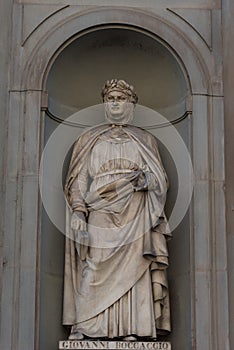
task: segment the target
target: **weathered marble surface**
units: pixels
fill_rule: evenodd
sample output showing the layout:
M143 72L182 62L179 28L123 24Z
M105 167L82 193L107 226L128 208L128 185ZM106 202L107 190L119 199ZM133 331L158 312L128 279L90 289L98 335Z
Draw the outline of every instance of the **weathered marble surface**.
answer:
M167 240L171 239L171 233L164 211L168 183L167 176L160 159L156 138L145 130L130 125L138 98L132 86L122 80L112 79L102 88L102 95L105 106L106 124L89 129L80 136L74 146L64 188L65 195L71 217L66 217L69 223L67 231L65 262L63 324L72 327L69 339L83 339L79 336L83 334L91 338L106 338L111 339L135 335L149 339L155 339L157 334L167 334L171 331L169 299L166 270L168 266Z

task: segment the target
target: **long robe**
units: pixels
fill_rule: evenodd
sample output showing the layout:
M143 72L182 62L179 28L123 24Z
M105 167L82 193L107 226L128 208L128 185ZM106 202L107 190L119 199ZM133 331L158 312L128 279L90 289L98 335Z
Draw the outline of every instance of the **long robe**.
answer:
M157 334L170 331L170 321L169 298L166 274L166 270L168 266L168 256L166 240L171 236L163 210L165 202L167 189L167 179L158 153L157 142L153 135L140 128L128 125L114 127L117 131L121 129L121 138L111 139L107 136L112 133L112 125L102 125L90 129L81 135L74 146L65 186L65 194L69 208L85 213L88 225L88 234L87 241L81 238L77 239L67 224L64 291L64 305L63 324L72 325L74 331L78 331L90 337L107 337L111 338L130 335L156 338ZM134 191L134 185L139 174L138 167L147 169L147 174L151 180L145 191ZM89 245L84 259L80 253L84 248L83 244ZM70 216L68 211L68 223Z

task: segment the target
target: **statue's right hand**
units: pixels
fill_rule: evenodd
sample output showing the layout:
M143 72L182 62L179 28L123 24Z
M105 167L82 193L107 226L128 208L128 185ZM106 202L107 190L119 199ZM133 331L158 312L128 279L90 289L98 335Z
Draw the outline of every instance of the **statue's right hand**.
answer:
M76 211L72 213L71 220L71 229L75 230L75 231L79 230L80 231L86 231L87 229L87 225L84 213L82 212Z
M85 260L87 255L88 249L88 244L89 242L87 230L87 224L85 218L84 212L74 211L71 217L71 228L74 232L74 239L76 243L76 247L79 257L80 255L81 260Z

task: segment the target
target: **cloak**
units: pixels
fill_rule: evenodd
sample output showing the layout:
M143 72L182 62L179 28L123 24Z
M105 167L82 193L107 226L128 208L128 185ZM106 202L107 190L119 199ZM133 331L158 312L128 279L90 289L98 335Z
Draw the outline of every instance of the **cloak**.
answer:
M70 226L72 186L85 166L90 153L100 136L112 129L112 125L101 125L89 129L82 134L75 143L66 179L64 191L67 204L67 213L64 288L64 297L63 320L64 325L73 325L91 319L111 306L131 289L146 271L150 268L153 293L153 298L156 326L159 333L170 331L170 321L169 298L166 273L168 265L168 255L166 242L171 236L167 221L164 212L164 207L168 185L167 177L158 152L157 142L154 136L143 129L130 125L122 126L123 130L135 144L148 169L157 179L157 187L147 191L134 192L131 182L138 173L127 174L124 178L109 184L94 193L88 191L88 179L81 180L86 184L85 191L80 198L78 210L84 212L87 218L94 216L96 221L95 213L103 212L103 226L106 221L106 227L97 229L92 224L88 225L88 234L91 238L92 246L101 241L111 242L108 255L101 261L95 262L81 259L78 253L79 248L74 236ZM112 222L108 222L108 217L121 218L122 222L113 229Z

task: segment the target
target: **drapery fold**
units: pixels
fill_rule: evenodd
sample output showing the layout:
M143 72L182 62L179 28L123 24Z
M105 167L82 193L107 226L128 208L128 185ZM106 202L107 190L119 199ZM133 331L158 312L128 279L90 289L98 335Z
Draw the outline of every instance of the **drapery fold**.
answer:
M126 172L93 191L89 191L90 181L83 173L90 153L99 139L111 129L111 125L103 125L90 129L80 136L74 147L65 185L65 194L67 202L67 216L64 291L64 303L63 324L72 325L79 331L89 336L119 336L116 334L129 335L128 329L135 329L134 315L139 307L131 307L131 325L124 320L118 324L125 324L123 331L110 332L110 329L116 329L113 322L109 324L107 333L93 328L93 335L89 326L99 319L99 323L105 324L107 319L113 320L120 316L120 305L125 308L127 304L132 303L136 306L139 301L131 297L140 285L142 293L146 293L142 286L148 277L150 281L151 296L147 300L144 310L155 326L155 330L149 330L137 335L142 336L156 337L156 331L162 333L170 330L170 314L166 270L168 266L168 255L166 241L171 235L163 209L165 203L168 184L166 175L159 156L155 138L150 134L142 129L129 125L122 127L123 131L129 139L131 147L136 147L144 163L156 180L154 188L148 191L135 192L132 184L139 175L138 171ZM85 260L81 260L78 253L77 245L83 242L76 242L69 224L72 204L72 187L77 180L81 187L76 189L76 195L80 190L79 206L83 212L88 213L88 243L87 256ZM144 317L141 322L144 330ZM79 183L79 174L83 174L81 178ZM149 284L144 287L149 289Z

